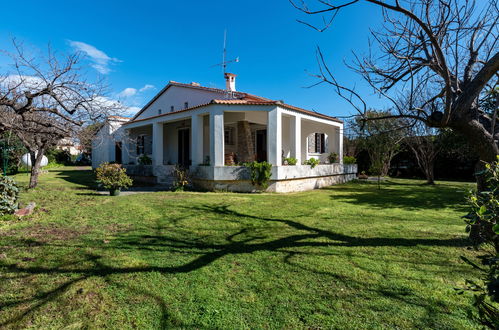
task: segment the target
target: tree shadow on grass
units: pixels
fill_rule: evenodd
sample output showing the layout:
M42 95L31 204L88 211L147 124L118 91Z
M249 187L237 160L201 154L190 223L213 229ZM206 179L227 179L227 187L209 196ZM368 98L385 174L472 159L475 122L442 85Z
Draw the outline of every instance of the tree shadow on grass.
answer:
M375 237L368 238L356 237L314 227L293 220L259 216L247 214L230 209L228 205L208 205L189 206L189 212L195 211L201 219L208 214L220 217L226 221L237 221L230 218L236 218L238 223L245 226L245 218L265 224L273 223L284 225L296 233L264 241L268 236L261 234L253 223L238 229L223 237L222 241L208 237L196 237L195 233L185 232L180 238L169 232L163 233L157 225L151 233L126 234L118 237L102 247L106 249L122 250L139 250L148 249L157 253L181 251L192 255L193 259L183 264L172 266L159 265L128 267L115 267L108 264L104 256L95 253L81 252L82 260L53 266L47 260L45 265L31 265L20 262L6 262L0 258L0 269L4 273L14 273L20 276L31 275L67 275L67 281L51 290L40 293L30 298L15 299L0 304L0 310L10 307L31 304L28 308L14 317L0 322L0 328L21 321L30 314L63 294L76 283L92 277L100 277L109 281L110 275L156 272L167 274L188 273L208 266L226 256L248 254L265 251L284 254L284 262L297 253L297 249L316 247L370 247L374 248L387 246L396 247L408 247L421 245L439 247L461 247L467 245L466 239L438 239ZM163 314L161 321L162 327L175 320L170 319L164 302L160 297L150 296L157 301ZM41 242L35 246L42 247L51 243ZM315 252L303 251L312 256ZM336 280L346 280L337 276ZM53 251L53 245L48 251Z
M96 189L97 185L94 174L92 170L85 170L79 169L81 170L60 170L56 177L77 185L82 186L87 189Z
M357 183L346 186L342 186L341 190L334 187L324 189L329 190L334 190L335 193L331 195L331 199L352 204L384 209L391 208L401 208L411 210L429 209L434 210L449 208L459 212L466 213L465 198L465 191L454 186L442 185L426 185L402 183L388 181L383 184L381 189L377 189L377 185L370 183Z

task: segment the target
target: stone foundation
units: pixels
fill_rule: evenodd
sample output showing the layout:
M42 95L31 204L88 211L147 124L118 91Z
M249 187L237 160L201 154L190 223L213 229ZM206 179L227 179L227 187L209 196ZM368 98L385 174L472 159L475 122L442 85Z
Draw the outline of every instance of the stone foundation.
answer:
M347 182L356 178L357 170L357 165L330 164L326 165L318 165L312 169L309 165L291 166L276 166L272 167L272 176L266 191L283 193L304 191L316 189ZM250 177L250 170L243 166L197 166L190 169L190 176L194 186L203 190L214 191L249 192L255 192L260 190L251 184ZM154 178L156 183L166 185L172 184L172 165L163 165L161 166L138 166L134 167L130 166L126 166L130 174L136 177L146 174L153 174L147 178Z
M353 165L331 164L332 165L319 165L312 169L310 166L274 166L272 169L272 178L266 191L283 193L312 190L347 182L356 179L357 175L357 165ZM205 167L193 173L193 183L198 187L205 190L217 190L237 192L255 192L260 190L251 185L250 174L247 168L238 166L214 167Z
M292 179L270 180L268 188L264 191L269 192L273 192L284 193L306 191L343 183L356 179L356 173L349 173L345 174L339 174L326 176ZM219 191L242 192L247 193L261 191L252 185L250 180L245 179L235 180L218 180L192 179L195 186L201 189L211 191Z

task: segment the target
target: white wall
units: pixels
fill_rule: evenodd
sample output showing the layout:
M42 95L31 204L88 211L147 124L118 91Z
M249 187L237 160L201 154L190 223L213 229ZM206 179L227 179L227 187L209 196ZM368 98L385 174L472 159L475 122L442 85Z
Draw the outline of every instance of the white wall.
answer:
M214 99L223 99L224 95L221 93L210 91L177 86L171 86L150 105L148 107L143 113L139 115L136 119L142 119L159 115L159 109L161 109L162 114L169 113L172 105L175 111L184 110L184 102L188 102L188 106L191 107L208 103Z
M311 158L321 159L321 163L327 160L328 155L333 152L340 154L338 140L339 142L339 129L338 127L321 123L307 120L302 120L302 137L301 141L302 145L302 160L307 160ZM320 154L312 153L308 153L308 136L314 133L323 133L326 135L325 140L326 146L325 153Z

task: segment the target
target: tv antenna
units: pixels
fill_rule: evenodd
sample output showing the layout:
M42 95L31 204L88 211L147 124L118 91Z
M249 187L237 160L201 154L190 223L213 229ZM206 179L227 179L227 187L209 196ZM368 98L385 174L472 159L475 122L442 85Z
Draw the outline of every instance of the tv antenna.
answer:
M239 61L239 57L237 57L234 59L230 60L226 60L227 56L226 46L227 38L227 30L224 30L224 38L223 51L223 55L222 62L218 64L211 66L213 67L217 66L221 66L223 70L224 75L226 72L227 65L231 63L238 63Z

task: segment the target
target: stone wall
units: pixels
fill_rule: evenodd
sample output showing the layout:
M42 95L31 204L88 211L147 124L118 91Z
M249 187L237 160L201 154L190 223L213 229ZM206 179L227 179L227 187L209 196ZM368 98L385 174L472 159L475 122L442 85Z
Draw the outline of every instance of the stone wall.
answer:
M331 176L307 178L283 180L270 180L268 188L264 191L282 193L306 191L343 183L356 179L356 174L341 174ZM214 180L194 179L193 182L195 186L203 190L214 191L244 192L247 193L260 191L256 187L252 185L250 180Z
M237 121L237 154L238 162L242 163L247 162L251 162L255 160L254 147L250 125L249 121Z

